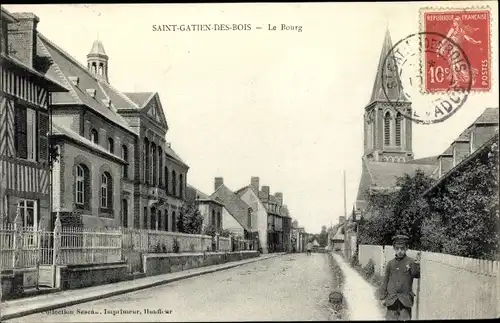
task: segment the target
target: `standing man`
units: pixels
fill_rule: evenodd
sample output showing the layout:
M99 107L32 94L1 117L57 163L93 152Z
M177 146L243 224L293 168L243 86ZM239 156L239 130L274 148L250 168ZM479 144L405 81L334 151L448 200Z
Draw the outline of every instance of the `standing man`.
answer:
M408 247L408 237L404 235L396 235L393 239L393 245L395 253L395 258L390 260L386 265L384 278L380 288L380 297L383 306L387 308L386 320L411 320L411 313L415 295L412 288L413 280L420 278L420 251L417 255L416 260L406 255Z
M306 246L307 255L311 255L312 246L312 242L310 241L309 241Z

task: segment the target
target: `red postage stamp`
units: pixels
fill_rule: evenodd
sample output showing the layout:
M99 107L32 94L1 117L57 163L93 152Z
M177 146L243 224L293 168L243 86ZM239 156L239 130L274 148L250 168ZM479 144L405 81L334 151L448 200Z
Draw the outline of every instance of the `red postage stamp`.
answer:
M421 10L421 19L423 32L442 35L442 41L435 45L435 51L424 50L423 56L422 69L424 90L427 93L447 91L451 89L466 88L471 92L482 92L491 90L492 77L490 28L491 24L491 15L489 9L436 9L429 8ZM456 53L457 48L463 55ZM461 63L457 57L461 57ZM464 59L467 64L462 63Z

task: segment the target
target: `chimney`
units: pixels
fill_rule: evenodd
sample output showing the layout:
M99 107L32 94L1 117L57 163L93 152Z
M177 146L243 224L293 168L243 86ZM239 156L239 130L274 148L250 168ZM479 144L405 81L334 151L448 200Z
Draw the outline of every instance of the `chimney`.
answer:
M223 177L215 177L214 182L214 190L217 190L222 184L223 186Z
M469 139L465 138L459 138L454 142L453 155L453 167L457 166L460 162L464 160L470 153L470 148Z
M274 194L277 200L278 200L278 204L279 206L283 206L283 193L279 192L277 192Z
M13 13L12 16L16 18L19 22L10 24L8 26L8 44L9 54L31 68L33 68L34 62L36 55L36 45L37 25L39 21L38 17L32 13Z
M260 187L259 183L260 181L259 177L251 177L251 186L254 190L256 194L258 194Z
M262 196L265 202L269 201L269 197L270 187L268 186L262 186Z

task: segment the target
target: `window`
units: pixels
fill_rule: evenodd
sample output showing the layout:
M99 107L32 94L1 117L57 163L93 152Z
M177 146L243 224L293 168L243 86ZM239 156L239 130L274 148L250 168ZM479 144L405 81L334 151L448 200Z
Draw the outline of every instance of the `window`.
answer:
M23 200L18 201L17 207L20 216L22 220L22 226L32 228L37 231L38 220L37 207L37 201L33 200Z
M98 133L96 129L92 129L91 132L91 139L90 139L93 143L98 144L99 144L99 137Z
M114 140L112 138L108 138L108 150L112 155L114 152Z
M248 227L251 227L252 226L251 215L251 211L249 208L248 213Z
M220 228L221 230L222 226L222 221L220 212L218 212L217 216L218 220L217 218L218 224L218 228Z
M164 228L166 232L167 231L169 230L168 221L168 212L166 209L164 212L164 220L165 224Z
M177 196L177 182L176 173L174 169L172 172L172 192L173 196Z
M402 117L400 113L398 113L396 117L395 123L396 137L396 146L400 147L401 145L401 135L402 137L401 129L401 125Z
M183 178L183 174L180 174L179 176L179 180L180 192L179 196L182 198L184 197L184 191L183 187L184 189Z
M164 169L165 185L166 193L169 194L169 171L167 166L166 165Z
M148 155L149 147L149 142L147 138L144 139L143 152L143 175L144 181L145 183L149 183L149 178L148 173L149 175L149 153Z
M212 210L212 219L211 223L214 227L218 227L216 225L216 219L215 210Z
M84 205L85 197L84 187L86 186L84 185L85 179L85 173L84 169L82 165L78 165L77 167L76 182L76 203L80 205Z
M389 112L387 112L384 117L384 143L386 146L390 145L390 121L391 117Z
M156 145L153 143L151 143L150 160L150 182L152 185L156 185L156 171L157 173L156 166Z
M82 164L77 164L75 172L75 201L76 207L82 209L82 208L89 209L90 207L91 194L90 175L90 170L86 165Z
M172 212L172 231L175 232L177 231L177 224L176 213L174 212Z
M22 224L23 228L29 228L34 231L29 230L27 235L25 235L24 243L29 246L32 246L36 244L36 240L35 231L39 229L37 228L38 224L38 216L37 201L33 200L19 200L17 206L17 210L22 220Z
M144 207L143 212L143 229L147 229L148 227L148 221L147 217L148 209L147 207Z
M126 146L127 145L122 145L122 158L126 163L123 168L123 178L128 178L128 150Z
M15 143L16 153L18 158L33 160L37 160L37 142L38 138L37 129L37 114L35 110L27 108L24 106L16 104L15 109Z
M128 204L126 199L123 199L122 202L122 224L123 228L127 228L128 226Z
M158 216L157 214L157 230L160 230L161 228L161 222L162 224L161 217L161 212L159 209L157 212Z
M156 215L156 209L155 207L151 207L150 214L151 219L150 222L150 229L153 230L157 230L156 224L157 226Z
M158 147L158 153L159 167L158 165L159 173L158 177L159 179L159 186L162 187L163 187L163 153L161 147Z
M112 180L111 176L108 172L104 172L101 176L101 208L109 210L113 209L112 208Z

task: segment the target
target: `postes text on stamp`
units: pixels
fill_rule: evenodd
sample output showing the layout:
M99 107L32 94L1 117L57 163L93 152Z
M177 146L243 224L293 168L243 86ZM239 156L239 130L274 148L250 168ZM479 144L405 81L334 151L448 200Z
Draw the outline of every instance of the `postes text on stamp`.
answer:
M424 74L423 86L424 93L431 93L447 91L451 88L464 87L469 82L468 78L472 77L470 91L475 92L489 91L491 87L491 46L490 33L491 17L489 9L421 9L422 32L431 33L436 33L444 35L441 42L436 45L437 56L427 51L424 52L422 65L425 69ZM459 67L459 63L454 55L453 51L458 45L469 59L471 67L471 76Z

